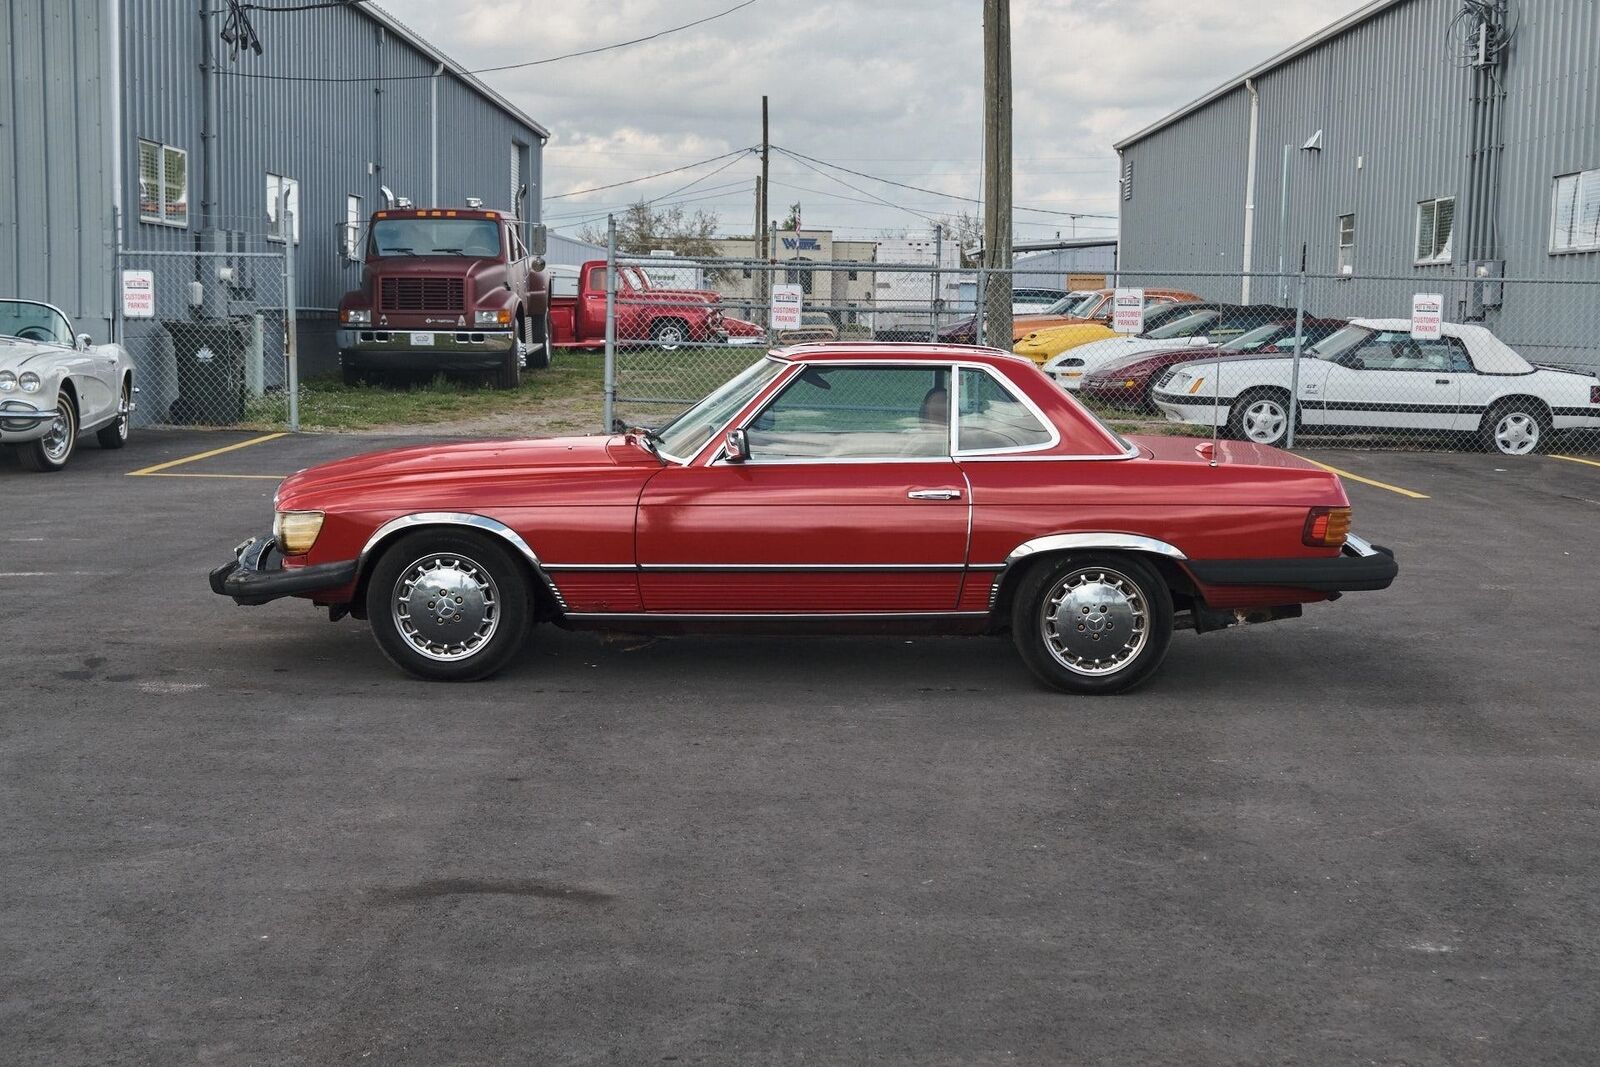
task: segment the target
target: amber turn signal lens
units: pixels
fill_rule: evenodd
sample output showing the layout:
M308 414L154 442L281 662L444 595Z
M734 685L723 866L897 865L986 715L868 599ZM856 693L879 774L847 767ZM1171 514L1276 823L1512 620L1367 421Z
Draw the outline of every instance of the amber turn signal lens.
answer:
M276 512L273 532L281 551L286 555L298 555L306 553L313 545L323 524L324 514L319 511Z
M1351 526L1351 509L1347 507L1317 507L1310 509L1303 530L1303 544L1315 547L1338 547L1344 544Z

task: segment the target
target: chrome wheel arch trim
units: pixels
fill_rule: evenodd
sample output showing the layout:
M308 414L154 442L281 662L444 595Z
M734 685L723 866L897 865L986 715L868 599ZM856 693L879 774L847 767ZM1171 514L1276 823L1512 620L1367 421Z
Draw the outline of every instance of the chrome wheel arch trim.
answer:
M567 605L558 588L545 569L537 554L517 532L507 525L495 519L472 513L448 512L420 512L397 517L382 524L365 543L358 557L356 573L365 575L369 555L383 542L408 530L427 527L452 526L469 528L498 537L512 547L527 561L536 577L550 593L562 612L567 612Z
M1023 542L1011 551L991 584L989 592L989 610L994 611L998 603L1000 592L1010 577L1016 564L1037 555L1065 551L1083 551L1088 550L1137 552L1156 555L1177 561L1185 561L1189 558L1177 547L1167 542L1147 536L1120 532L1077 532L1043 536Z

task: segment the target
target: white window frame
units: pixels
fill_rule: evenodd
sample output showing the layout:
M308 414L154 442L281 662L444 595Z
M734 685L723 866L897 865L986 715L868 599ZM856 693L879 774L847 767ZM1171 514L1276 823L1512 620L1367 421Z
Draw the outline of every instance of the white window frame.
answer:
M136 157L137 177L142 183L143 175L143 151L146 145L155 149L157 166L155 179L157 208L157 214L152 215L145 213L142 187L140 192L139 219L141 223L180 229L188 229L189 179L188 150L145 138L137 138L138 153ZM169 152L183 158L183 185L179 201L174 202L167 199L167 186L166 175ZM183 218L179 220L172 218L171 208L176 202L183 205Z
M282 230L282 225L276 214L279 200L279 189L281 184L287 184L287 207L291 215L293 244L298 245L301 239L301 223L300 184L297 179L268 171L266 175L267 237L268 242L283 243L285 239Z
M1336 225L1337 229L1336 246L1337 252L1336 269L1340 276L1354 275L1354 258L1356 246L1356 217L1353 212L1337 216ZM1346 239L1348 223L1348 242Z
M345 227L344 244L345 258L350 261L360 261L363 257L358 238L361 225L365 220L363 209L363 198L356 194L347 194L345 208Z
M1453 195L1430 198L1416 203L1416 219L1412 247L1414 257L1420 243L1422 231L1423 207L1433 205L1433 229L1431 247L1437 241L1438 231L1437 221L1439 205L1447 202L1451 204L1452 212L1452 226L1442 249L1436 248L1431 257L1414 258L1414 265L1420 266L1452 263L1454 259L1454 244L1457 198Z
M1572 228L1574 232L1581 221L1581 213L1584 205L1583 196L1586 186L1592 187L1594 196L1600 200L1600 168L1570 172L1555 176L1552 182L1550 225L1549 254L1555 255L1579 254L1600 251L1600 223L1593 237L1588 243L1562 244L1558 242L1557 223L1562 181L1575 180Z

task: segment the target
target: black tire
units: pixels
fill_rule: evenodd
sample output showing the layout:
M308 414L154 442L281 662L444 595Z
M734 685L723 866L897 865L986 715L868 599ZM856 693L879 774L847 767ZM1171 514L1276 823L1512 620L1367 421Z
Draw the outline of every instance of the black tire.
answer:
M1281 447L1287 439L1290 414L1290 399L1287 391L1271 388L1260 388L1245 391L1231 404L1228 425L1229 435L1235 438L1273 447Z
M131 379L125 378L121 387L117 419L113 423L98 430L96 436L101 449L113 450L122 448L126 445L130 432L130 425L132 402L132 392Z
M527 367L531 369L546 369L551 366L553 355L548 315L537 315L527 320L528 330Z
M495 389L509 390L518 388L521 384L522 372L522 356L520 340L523 328L519 319L516 329L517 342L505 355L501 366L491 374Z
M1530 398L1512 398L1496 403L1484 417L1479 430L1479 442L1486 451L1515 456L1533 454L1542 450L1549 440L1552 427L1552 417L1548 407L1541 402Z
M76 405L70 393L64 387L58 395L57 420L46 437L19 445L17 451L22 466L36 472L47 473L59 471L67 465L75 451L79 425Z
M1173 631L1173 604L1167 584L1153 568L1135 556L1091 553L1062 556L1036 564L1023 578L1012 605L1012 637L1023 660L1040 680L1061 691L1082 695L1107 695L1126 691L1144 681L1164 661ZM1106 668L1091 660L1102 638L1109 659L1127 653L1120 663ZM1069 601L1089 595L1091 599L1069 614L1056 607L1064 595ZM1062 633L1062 618L1073 618L1075 627ZM1115 642L1128 634L1120 648Z
M668 351L674 350L690 340L690 332L686 323L678 319L659 319L651 325L651 339L656 346Z
M380 649L399 668L419 678L440 681L474 681L497 673L524 647L532 620L532 591L527 570L498 539L472 531L445 528L416 531L400 538L383 551L368 580L366 595L367 618ZM439 589L456 591L454 596L440 597L419 576L419 571L431 571ZM397 611L408 582L412 592L406 597L405 618L418 620L408 633ZM474 649L466 646L487 626L483 639ZM429 638L459 636L460 642L431 642ZM471 600L475 589L483 604Z

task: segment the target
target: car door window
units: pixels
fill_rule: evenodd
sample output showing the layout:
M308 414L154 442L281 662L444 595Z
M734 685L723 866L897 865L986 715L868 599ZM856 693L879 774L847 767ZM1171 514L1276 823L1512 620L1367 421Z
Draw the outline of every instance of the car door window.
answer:
M1028 407L987 371L974 368L962 368L959 373L958 451L964 452L1028 449L1053 444L1053 434Z
M892 459L949 456L949 369L944 367L845 367L809 366L792 381L746 428L750 456L754 462L844 459Z
M1462 368L1457 365L1458 360L1464 362L1467 356L1458 339L1419 340L1402 331L1386 331L1375 334L1354 353L1359 361L1358 368L1369 370L1448 372Z

